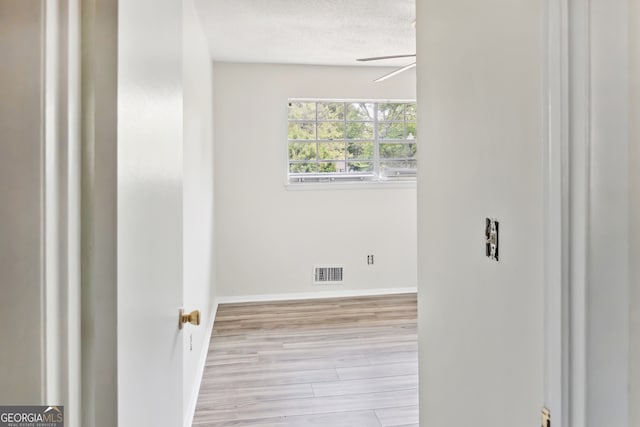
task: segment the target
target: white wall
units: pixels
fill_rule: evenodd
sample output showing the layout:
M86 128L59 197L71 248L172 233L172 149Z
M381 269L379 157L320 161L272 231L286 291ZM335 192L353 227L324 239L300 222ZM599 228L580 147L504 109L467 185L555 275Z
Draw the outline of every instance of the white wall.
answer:
M417 18L419 127L424 144L419 154L421 170L418 183L418 236L420 403L420 426L468 427L473 425L503 427L538 425L543 391L543 272L542 133L544 39L542 2L516 2L509 0L436 0L417 3ZM500 262L492 261L485 257L483 239L485 217L496 217L500 222Z
M373 79L385 73L385 69L368 68L215 63L214 106L216 151L215 172L217 283L219 296L237 296L300 293L334 290L360 290L416 286L416 204L415 189L365 189L306 191L288 191L285 187L287 164L287 98L383 99L415 97L415 73L409 72L379 84L372 83ZM312 269L315 264L336 263L345 265L345 285L331 287L312 285ZM366 265L367 254L375 254L375 266Z
M43 11L42 2L34 0L20 1L0 0L0 54L2 58L0 81L0 234L0 338L0 403L5 404L43 403L44 396L43 359L44 308L42 281L44 272L42 263L43 161L42 125L43 119L41 106L43 89L41 76L43 40Z
M640 426L640 362L640 300L640 263L635 260L640 259L640 122L636 120L630 120L630 154L629 158L630 186L630 234L631 238L629 260L630 258L630 299L630 325L629 329L630 345L629 353L630 387L629 405L630 411L629 418L629 426ZM640 117L640 3L636 1L630 1L630 22L629 20L630 38L630 117Z
M195 406L209 341L215 306L215 278L213 245L214 239L213 230L214 191L213 184L213 70L207 43L192 0L184 0L183 5L183 119L184 136L183 157L184 166L183 185L183 260L184 306L186 310L200 309L202 315L200 327L186 329L183 345L185 350L184 365L185 424L190 426Z

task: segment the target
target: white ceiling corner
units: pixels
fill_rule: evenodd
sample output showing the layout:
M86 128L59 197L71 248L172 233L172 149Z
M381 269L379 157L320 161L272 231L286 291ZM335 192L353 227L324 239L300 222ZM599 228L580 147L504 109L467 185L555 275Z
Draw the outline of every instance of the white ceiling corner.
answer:
M412 24L415 18L415 0L196 0L197 7L210 48L213 60L231 62L281 63L299 64L401 66L414 61L410 58L358 63L355 58L415 53L415 30Z

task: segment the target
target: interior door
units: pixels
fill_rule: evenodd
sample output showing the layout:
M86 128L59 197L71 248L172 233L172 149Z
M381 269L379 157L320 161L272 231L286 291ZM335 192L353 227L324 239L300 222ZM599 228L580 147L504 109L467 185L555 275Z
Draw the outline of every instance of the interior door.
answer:
M182 303L182 179L182 92L181 41L182 3L174 0L119 1L118 20L118 327L118 407L120 427L149 426L179 427L183 423L182 332L178 327L178 311Z

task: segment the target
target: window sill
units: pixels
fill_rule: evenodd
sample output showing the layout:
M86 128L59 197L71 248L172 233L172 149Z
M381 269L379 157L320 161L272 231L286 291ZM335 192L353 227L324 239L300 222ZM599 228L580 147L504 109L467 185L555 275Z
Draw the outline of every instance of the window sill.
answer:
M313 191L336 190L362 190L369 189L373 190L388 189L416 189L416 181L366 181L352 182L315 182L293 183L285 183L285 187L287 191Z

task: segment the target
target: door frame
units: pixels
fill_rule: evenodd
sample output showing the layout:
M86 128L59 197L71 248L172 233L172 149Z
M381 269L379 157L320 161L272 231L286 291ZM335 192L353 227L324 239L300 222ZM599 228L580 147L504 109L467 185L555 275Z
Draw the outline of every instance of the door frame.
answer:
M545 208L545 352L544 404L550 409L554 427L583 427L589 422L595 424L628 425L629 399L628 383L629 359L629 212L631 197L629 191L629 88L630 38L629 3L624 0L601 2L589 0L547 0L546 33L545 107L544 115L547 132L544 150L545 179L544 186Z
M544 353L544 388L543 405L550 410L554 427L585 426L586 380L587 275L589 200L590 189L589 172L590 138L590 80L589 45L590 37L589 0L546 0L547 12L545 17L546 53L544 122L546 130L544 145L544 204L545 208L544 257L545 270Z
M110 427L117 418L117 357L116 320L117 316L116 217L117 197L116 193L117 31L117 0L50 0L42 3L45 16L42 78L44 85L43 103L44 171L43 185L44 217L43 229L44 237L43 262L45 270L42 285L44 321L41 327L44 352L42 356L43 382L43 403L64 405L68 427Z
M42 403L65 405L65 422L72 427L81 425L81 326L80 322L81 274L80 209L81 190L80 163L81 146L80 129L80 0L57 0L43 2L43 32L42 75L43 89L42 106L44 119L42 124L43 146L43 224L43 273L42 290L44 315L42 324L43 360L43 370Z
M80 0L80 30L81 85L80 89L81 121L81 264L82 268L81 311L79 317L82 326L81 399L81 421L78 425L85 427L109 427L118 421L117 346L117 106L117 86L118 0Z

